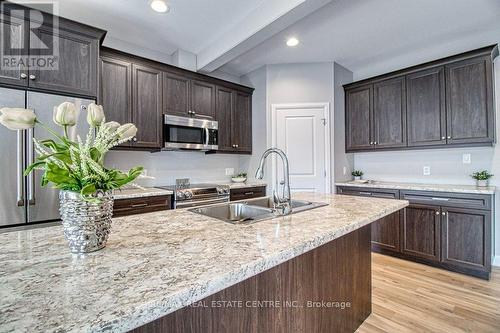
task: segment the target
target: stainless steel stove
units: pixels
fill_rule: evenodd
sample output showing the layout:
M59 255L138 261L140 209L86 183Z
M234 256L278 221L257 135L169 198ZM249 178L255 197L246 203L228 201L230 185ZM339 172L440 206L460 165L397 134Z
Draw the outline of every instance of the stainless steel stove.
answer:
M174 196L173 205L174 209L202 206L212 204L229 202L230 198L230 189L228 185L206 184L190 184L187 179L176 180L177 184L172 186L164 186L159 188L167 189L174 191Z

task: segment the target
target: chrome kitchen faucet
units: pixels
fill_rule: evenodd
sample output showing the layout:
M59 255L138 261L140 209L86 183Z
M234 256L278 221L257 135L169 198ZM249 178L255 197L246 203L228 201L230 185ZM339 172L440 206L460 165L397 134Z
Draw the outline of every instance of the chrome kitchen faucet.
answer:
M284 182L282 183L283 187L283 193L280 199L277 189L273 189L273 196L274 208L282 215L287 215L292 213L291 196L290 192L289 175L289 164L288 159L286 155L281 149L277 148L268 148L263 154L260 161L259 166L256 172L256 178L261 180L264 176L264 170L266 158L271 154L274 153L280 156L282 160L283 166Z

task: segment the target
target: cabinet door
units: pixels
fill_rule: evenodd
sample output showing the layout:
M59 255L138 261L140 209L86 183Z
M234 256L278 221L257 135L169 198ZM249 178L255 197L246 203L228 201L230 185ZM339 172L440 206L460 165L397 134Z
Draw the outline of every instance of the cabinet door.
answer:
M252 153L252 96L246 92L235 91L234 96L234 107L231 118L231 131L232 141L235 146L236 151L243 153Z
M115 121L121 124L132 122L132 66L130 62L124 61L110 57L102 56L100 62L100 69L101 77L100 86L99 103L103 106L106 116L106 121ZM126 147L130 146L130 143L125 143L120 146Z
M191 92L191 106L190 110L194 112L193 116L202 118L215 119L215 86L211 84L201 81L191 80L190 86Z
M365 150L373 148L372 141L372 104L373 88L371 84L364 86L346 90L346 151Z
M162 72L154 68L134 64L132 65L133 73L133 110L132 115L133 123L138 127L138 132L132 143L134 147L153 148L161 148L161 135L162 123L161 119L162 91L161 86Z
M445 90L444 67L438 67L410 74L406 77L407 99L407 114L408 120L407 125L408 135L408 146L414 147L446 144L446 120L445 97Z
M371 224L372 240L372 249L382 249L394 252L400 252L400 212L398 211L379 220ZM398 197L397 192L390 193L388 192L372 192L371 197L397 199Z
M189 79L185 77L174 74L173 73L165 72L163 75L163 109L165 114L182 116L186 117L189 116Z
M489 271L491 264L491 212L487 211L456 208L443 208L442 223L442 233L443 237L442 252L442 262L458 268Z
M494 138L493 119L492 65L489 57L480 57L457 62L446 66L447 112L447 136L449 144L478 143L493 142Z
M219 129L218 132L218 143L219 151L234 151L232 140L231 117L234 106L233 90L226 88L221 87L217 87L216 94L216 119L218 122Z
M398 77L373 84L373 91L374 100L373 105L374 132L373 139L375 148L406 147L406 100L405 77Z
M440 261L440 220L441 214L438 206L429 206L412 204L404 209L402 220L402 253L412 257L420 258L436 262Z
M29 86L35 88L73 94L95 97L97 96L97 73L98 51L99 46L98 40L60 29L53 31L42 27L35 30L39 38L30 39L30 55L35 56L41 56L41 50L40 41L49 47L53 47L55 52L59 52L58 60L56 63L56 69L52 70L43 69L39 70L30 68L30 79Z
M1 42L2 44L2 66L0 66L0 83L22 86L28 85L28 68L22 65L17 66L12 62L12 58L16 59L27 54L28 46L27 31L27 22L22 19L6 15L3 12L0 16L0 32L3 33ZM9 65L4 67L5 60Z

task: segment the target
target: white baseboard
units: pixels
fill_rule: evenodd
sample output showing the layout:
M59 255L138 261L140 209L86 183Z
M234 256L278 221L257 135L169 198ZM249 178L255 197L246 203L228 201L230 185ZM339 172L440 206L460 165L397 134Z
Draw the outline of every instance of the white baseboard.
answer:
M500 255L498 255L494 257L492 264L494 266L500 267Z

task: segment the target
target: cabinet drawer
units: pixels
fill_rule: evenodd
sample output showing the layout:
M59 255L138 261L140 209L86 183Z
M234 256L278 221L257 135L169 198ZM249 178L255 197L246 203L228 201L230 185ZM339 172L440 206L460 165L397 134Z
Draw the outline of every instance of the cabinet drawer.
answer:
M492 199L490 195L468 194L455 193L437 192L409 191L401 191L401 199L408 200L410 203L430 205L435 205L449 207L467 208L487 210L491 210L492 204Z
M262 197L266 195L266 186L262 186L258 187L243 188L237 189L231 189L230 194L230 200L233 201L249 199L254 198Z
M337 187L337 188L339 194L348 195L358 196L373 197L380 198L395 199L399 199L399 190L385 189L364 188L354 187Z
M167 210L171 208L171 198L170 194L165 196L158 196L138 198L126 199L121 199L115 200L114 205L114 209L113 216L115 217L131 215L136 214L140 214L157 211Z

